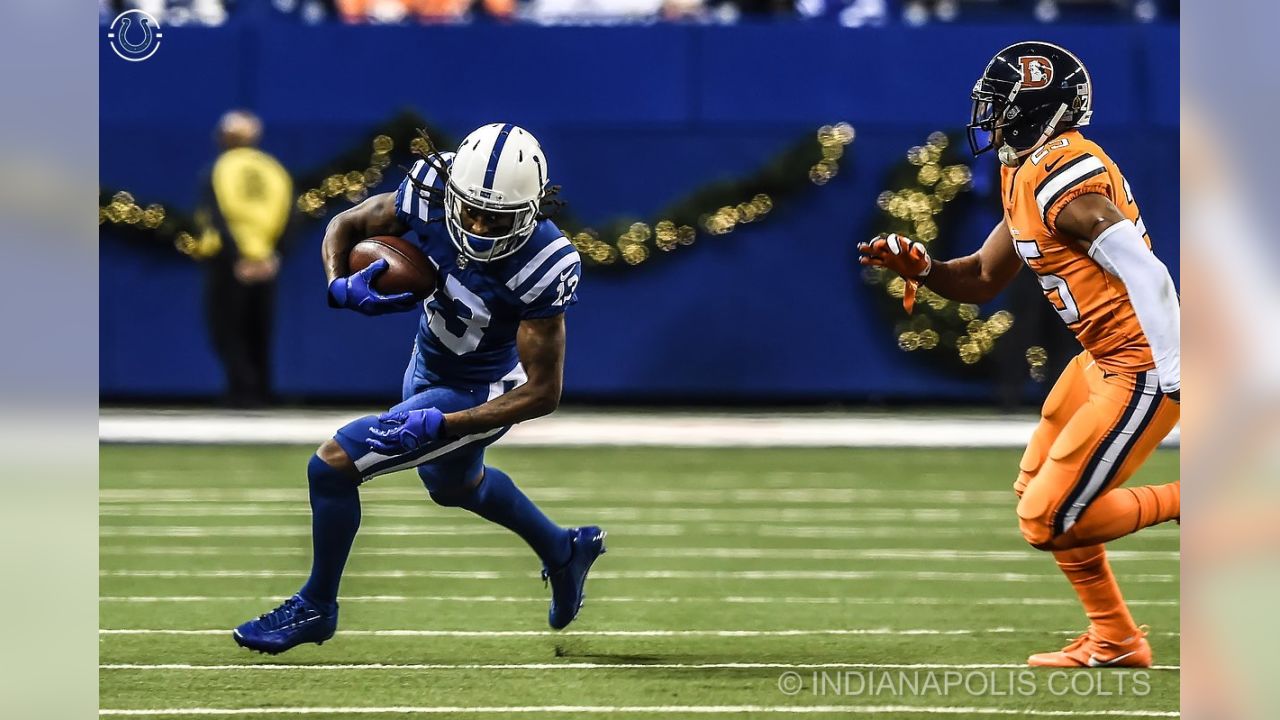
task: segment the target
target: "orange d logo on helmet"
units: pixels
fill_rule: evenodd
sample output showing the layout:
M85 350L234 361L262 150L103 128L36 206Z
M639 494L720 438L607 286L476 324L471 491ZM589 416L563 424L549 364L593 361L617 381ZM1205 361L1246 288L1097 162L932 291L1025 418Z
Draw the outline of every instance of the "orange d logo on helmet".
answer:
M1043 56L1022 56L1018 58L1021 68L1021 89L1038 89L1048 86L1053 78L1054 72L1052 64L1048 58Z

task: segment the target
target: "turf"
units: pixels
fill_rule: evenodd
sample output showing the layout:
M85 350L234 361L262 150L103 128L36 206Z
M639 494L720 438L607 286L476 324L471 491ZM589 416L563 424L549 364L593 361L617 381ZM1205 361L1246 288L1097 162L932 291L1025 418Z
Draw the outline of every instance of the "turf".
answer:
M489 462L501 466L562 525L595 522L609 529L609 551L595 567L583 612L567 633L553 634L546 627L547 593L537 575L538 563L519 539L462 511L431 505L412 472L377 478L362 490L364 521L343 587L340 633L330 642L271 657L248 653L231 642L229 628L278 604L301 585L309 565L309 519L303 471L310 449L297 447L105 446L101 450L100 702L103 709L330 708L314 714L340 718L358 708L401 708L475 717L506 717L516 708L541 708L531 717L716 717L737 710L756 717L779 717L782 711L903 717L1106 713L1113 717L1177 712L1179 691L1178 534L1175 524L1151 529L1113 544L1112 561L1139 622L1150 624L1158 671L1080 671L1077 677L1018 668L1028 653L1062 646L1086 621L1050 557L1027 547L1017 532L1010 487L1020 453L994 450L622 449L492 449ZM1159 451L1132 482L1165 482L1177 477L1177 451ZM802 690L791 696L778 690L782 672L797 672ZM206 633L120 633L116 630L210 631ZM299 717L263 709L252 717Z

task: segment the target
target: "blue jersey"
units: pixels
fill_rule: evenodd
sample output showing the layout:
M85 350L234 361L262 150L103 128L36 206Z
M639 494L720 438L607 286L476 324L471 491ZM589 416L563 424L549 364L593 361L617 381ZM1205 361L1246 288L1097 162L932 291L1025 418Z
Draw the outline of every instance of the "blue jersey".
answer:
M507 377L519 362L516 346L516 332L522 319L554 317L576 302L582 261L572 244L550 220L538 221L531 238L513 255L491 262L462 261L445 225L443 204L425 196L405 177L396 194L396 215L415 231L417 244L438 271L439 281L434 294L425 301L416 341L416 351L424 362L427 379L434 384L474 386L493 383ZM444 179L422 159L410 169L410 177L424 185L444 190ZM451 163L453 154L445 153L446 164Z

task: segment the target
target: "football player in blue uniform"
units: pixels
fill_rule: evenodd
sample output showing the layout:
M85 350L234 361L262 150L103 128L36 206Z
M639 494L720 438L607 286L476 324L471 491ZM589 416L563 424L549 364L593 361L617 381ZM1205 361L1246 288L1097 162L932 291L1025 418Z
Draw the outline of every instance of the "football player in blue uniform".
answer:
M553 412L561 395L565 340L564 308L576 302L581 263L574 246L541 211L548 199L548 164L536 138L510 123L485 125L467 136L456 153L425 152L395 192L375 196L333 218L322 242L330 305L373 315L419 308L411 294L382 295L372 287L373 279L388 266L383 259L354 274L348 270L350 248L368 236L416 234L416 243L438 271L437 289L425 303L411 359L403 379L402 402L385 413L352 420L318 448L307 467L313 522L313 567L302 589L274 610L237 627L232 635L239 645L274 655L306 642L322 643L332 637L337 626L339 581L360 522L359 484L378 475L415 467L435 503L464 508L521 536L540 558L552 593L548 622L555 630L567 626L580 610L586 576L594 560L606 550L600 527L563 528L552 522L501 470L484 464L484 451L514 424Z

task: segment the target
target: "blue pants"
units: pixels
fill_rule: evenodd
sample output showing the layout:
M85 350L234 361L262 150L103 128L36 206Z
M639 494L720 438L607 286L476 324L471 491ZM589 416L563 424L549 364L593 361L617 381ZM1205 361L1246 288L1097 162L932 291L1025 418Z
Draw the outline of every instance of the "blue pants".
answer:
M369 415L347 424L333 436L361 473L361 482L377 475L415 467L433 500L439 504L460 507L512 531L527 542L547 568L561 568L572 556L572 533L549 519L500 469L484 466L484 449L508 430L504 427L458 438L438 441L405 453L388 456L372 451L367 445L371 428L379 426L378 416ZM331 466L315 454L307 467L312 514L313 558L312 572L299 594L327 611L336 612L340 579L360 523L360 501L358 488L347 474ZM447 413L472 408L515 388L526 379L519 365L505 377L487 386L449 386L430 380L416 352L403 381L402 402L391 409L398 411L434 407Z
M343 448L365 480L376 476L415 467L426 487L433 494L463 485L479 477L483 468L485 448L499 439L510 427L503 427L462 437L437 441L399 455L387 456L371 450L367 444L371 427L379 427L377 416L368 415L351 422L339 429L334 440ZM514 389L525 381L524 371L519 365L502 379L487 386L451 386L429 383L419 355L416 350L405 373L402 388L402 402L392 407L391 412L434 407L446 413L455 412L475 407Z

